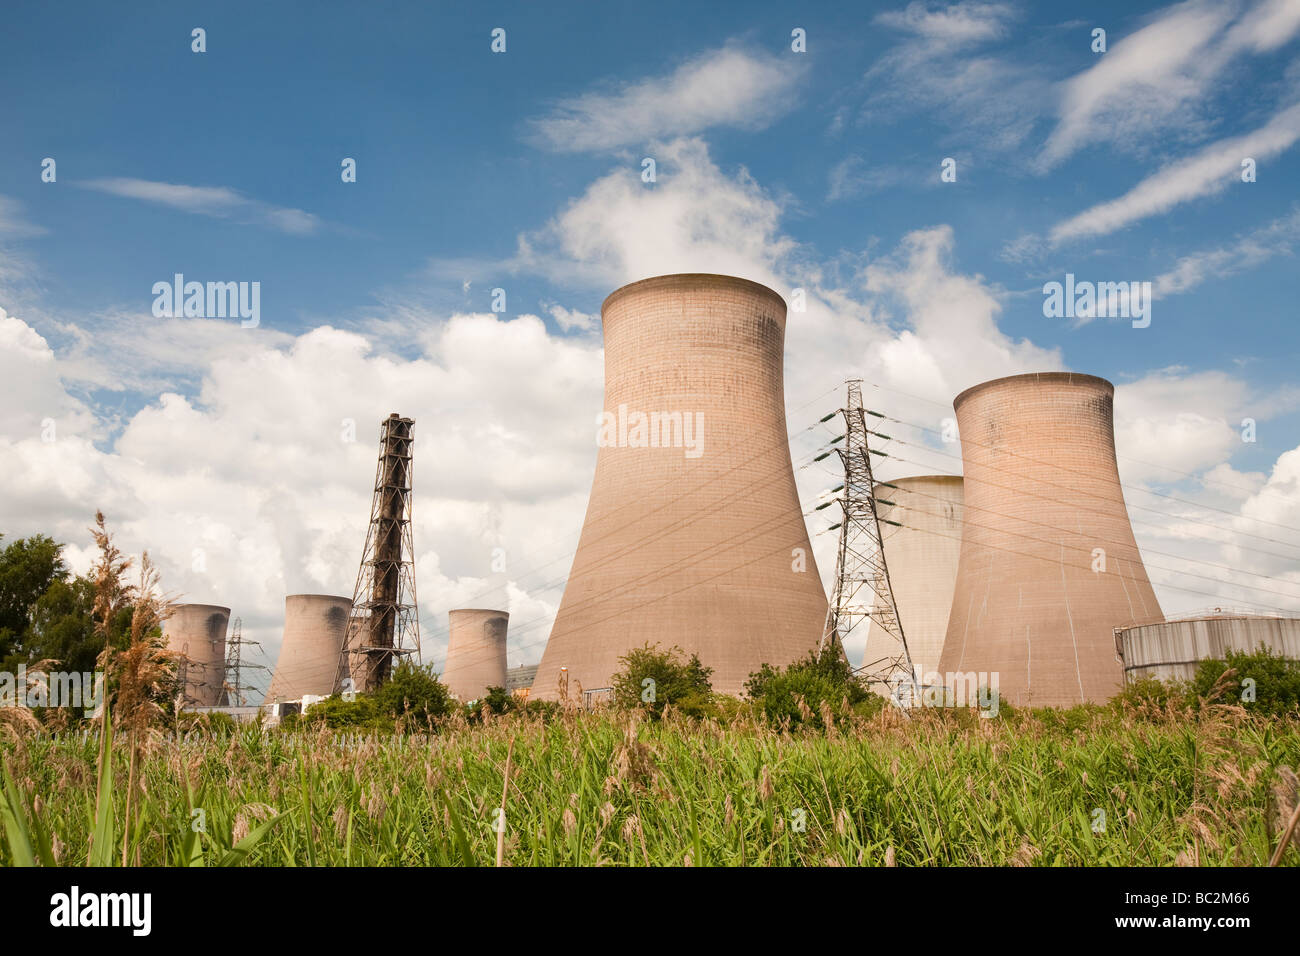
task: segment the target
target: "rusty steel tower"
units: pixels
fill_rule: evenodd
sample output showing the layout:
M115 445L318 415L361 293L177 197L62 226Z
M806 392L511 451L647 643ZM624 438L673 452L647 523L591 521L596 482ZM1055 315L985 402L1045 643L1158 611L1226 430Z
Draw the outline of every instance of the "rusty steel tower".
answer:
M373 691L387 681L395 657L408 654L420 655L412 531L412 420L393 413L380 424L381 447L377 466L371 514L336 679L339 689L350 689L343 681L351 677L350 690Z
M879 515L878 504L892 506L894 502L876 497L877 488L886 491L895 488L894 484L874 482L870 456L885 454L869 447L868 436L889 437L867 428L866 415L881 416L863 409L860 379L847 382L847 405L838 412L844 416L846 431L834 448L844 466L844 481L838 501L842 509L842 521L826 530L839 529L836 572L819 651L834 643L843 654L844 641L857 625L869 619L871 638L860 674L874 690L901 702L912 701L917 691L917 679L891 585L882 541L881 524L902 526Z

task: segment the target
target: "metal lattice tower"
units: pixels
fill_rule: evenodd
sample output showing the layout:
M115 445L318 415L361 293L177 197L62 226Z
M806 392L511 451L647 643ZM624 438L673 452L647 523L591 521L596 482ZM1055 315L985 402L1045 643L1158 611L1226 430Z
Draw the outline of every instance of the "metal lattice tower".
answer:
M864 620L873 619L884 639L876 646L868 648L868 659L858 671L875 690L904 703L914 699L917 691L916 675L892 591L882 541L881 524L899 525L878 515L871 455L884 453L869 448L868 435L889 438L866 427L866 414L883 417L863 409L860 380L849 380L846 407L838 411L845 419L846 431L842 445L836 448L845 469L840 503L843 513L840 529L835 578L819 652L833 641L843 654L844 640ZM882 487L895 487L885 482Z
M260 648L260 642L243 640L242 635L242 618L236 618L232 626L231 634L226 643L226 675L228 679L223 681L221 703L225 706L245 706L247 702L247 691L257 688L253 685L243 683L243 672L249 670L268 670L266 666L242 662L242 646L256 646Z
M388 679L395 657L413 653L419 662L420 651L412 529L413 420L393 413L380 424L381 448L378 460L370 522L353 596L353 604L335 683L337 689L344 689L344 680L350 677L354 691L374 691Z

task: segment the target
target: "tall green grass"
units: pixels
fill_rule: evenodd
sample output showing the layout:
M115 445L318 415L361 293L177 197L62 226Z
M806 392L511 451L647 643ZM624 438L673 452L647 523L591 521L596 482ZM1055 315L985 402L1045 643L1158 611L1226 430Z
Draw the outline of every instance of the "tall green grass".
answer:
M548 723L514 717L407 737L270 732L248 727L223 735L153 740L143 755L129 857L146 865L494 865L507 749L513 744L502 857L506 865L1087 865L1265 865L1297 800L1286 775L1300 764L1300 726L1292 719L1265 720L1232 713L1192 721L1141 717L1102 707L1061 713L1019 713L985 721L962 714L923 714L907 722L890 713L818 734L782 734L757 725L727 727L676 719L647 724L619 715L587 715ZM125 809L118 781L127 763L121 747L100 751L96 735L27 736L0 743L5 768L1 862L9 865L110 863ZM1280 862L1300 864L1293 845Z

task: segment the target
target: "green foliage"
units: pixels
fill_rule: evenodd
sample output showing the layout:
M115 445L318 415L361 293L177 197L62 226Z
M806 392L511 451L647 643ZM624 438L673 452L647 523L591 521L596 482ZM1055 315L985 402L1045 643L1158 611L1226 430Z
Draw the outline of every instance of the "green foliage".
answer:
M8 658L22 647L28 634L33 608L54 582L67 578L68 570L62 558L62 546L43 534L16 540L0 550L0 660Z
M389 679L374 695L376 708L379 713L393 719L402 718L407 724L419 729L430 729L433 723L450 714L456 706L447 687L438 678L431 665L420 666L404 660L394 668Z
M391 726L391 721L384 721L374 696L366 694L358 694L353 701L348 701L339 696L333 696L311 705L305 714L287 715L281 720L281 726L291 729L303 725L324 725L331 729L358 729L367 728L378 729Z
M823 710L828 708L835 720L843 719L859 705L866 705L872 695L854 673L852 667L836 646L828 646L820 655L814 651L806 658L783 669L764 664L759 671L752 673L745 686L748 695L768 721L776 725L794 728L804 724L817 729L824 729ZM881 705L869 704L877 712Z
M630 651L619 659L622 669L612 678L613 702L617 708L642 710L656 719L662 717L665 706L670 704L675 711L694 718L714 714L710 679L713 670L702 665L697 654L688 659L678 646L661 651L658 644L647 645Z
M489 687L484 696L473 704L467 706L468 716L472 719L480 718L484 713L499 715L520 709L521 702L502 687Z
M1190 687L1191 692L1210 703L1227 703L1240 704L1249 710L1276 716L1300 711L1300 662L1274 654L1262 644L1257 651L1248 653L1228 650L1226 661L1210 660L1200 662ZM1247 699L1244 683L1253 679L1255 701ZM1235 673L1225 679L1225 674L1229 669Z

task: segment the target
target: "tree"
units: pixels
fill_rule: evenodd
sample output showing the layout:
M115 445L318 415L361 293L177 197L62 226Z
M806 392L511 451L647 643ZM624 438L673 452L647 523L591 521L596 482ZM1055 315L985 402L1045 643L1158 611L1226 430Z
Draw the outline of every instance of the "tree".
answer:
M1262 644L1257 651L1249 653L1227 650L1225 660L1207 660L1200 662L1190 688L1199 697L1214 702L1240 703L1248 710L1278 716L1293 712L1300 708L1300 662L1274 654ZM1252 692L1247 695L1245 682L1249 680ZM1227 680L1223 679L1228 669L1234 672Z
M33 608L54 582L67 579L68 569L62 558L62 546L43 534L16 540L0 550L0 661L22 651L29 631Z
M382 685L375 694L376 705L379 711L395 718L404 717L419 724L425 724L449 714L455 706L448 688L438 680L438 676L430 665L420 666L403 660L391 673L389 680Z
M705 716L712 713L712 689L710 679L714 669L703 666L696 654L687 659L683 650L677 646L660 652L658 644L647 644L630 651L619 659L623 669L614 676L612 683L613 702L618 707L628 709L643 709L656 719L662 716L665 706L671 704L673 708L689 716Z
M851 708L872 696L855 674L851 666L835 644L826 647L820 655L815 650L806 658L791 664L784 670L765 664L746 681L746 692L762 710L765 716L774 723L789 721L790 727L805 723L823 729L822 710L825 703L834 716L843 717L845 700Z

